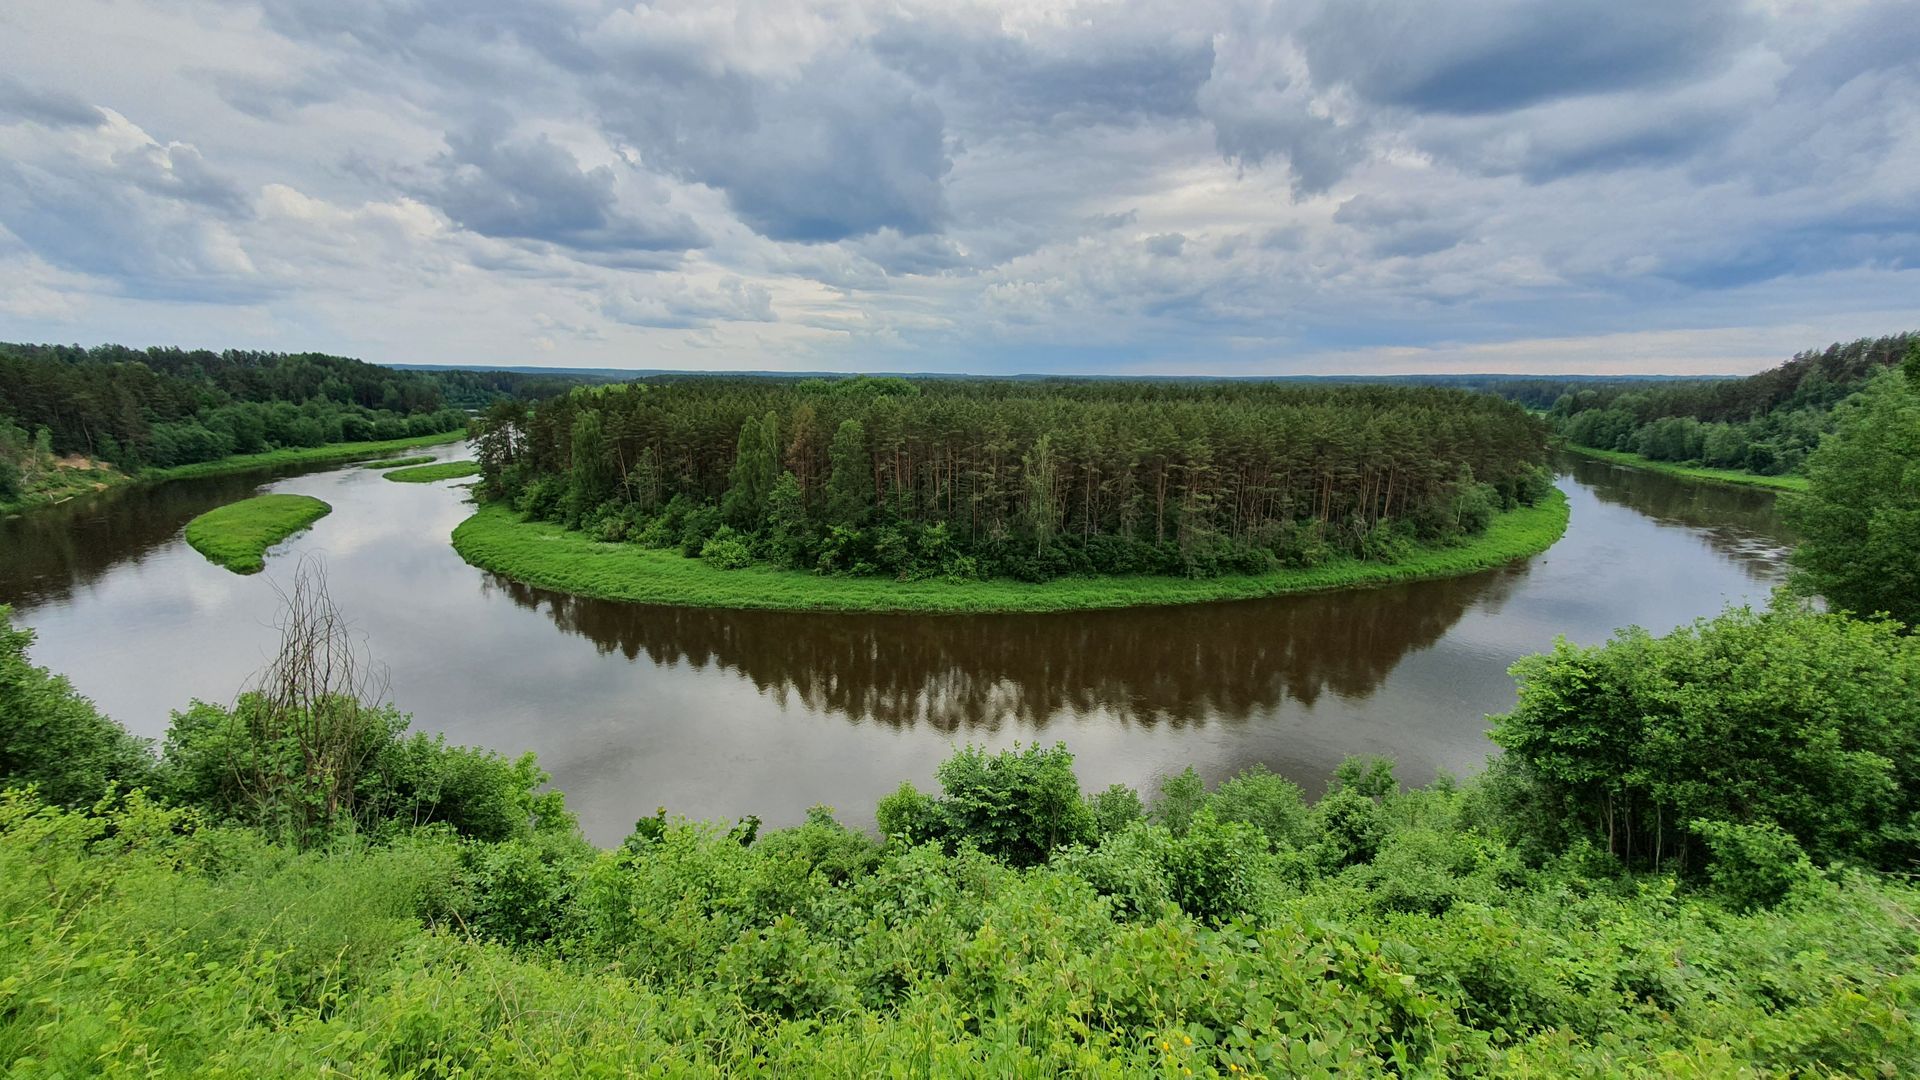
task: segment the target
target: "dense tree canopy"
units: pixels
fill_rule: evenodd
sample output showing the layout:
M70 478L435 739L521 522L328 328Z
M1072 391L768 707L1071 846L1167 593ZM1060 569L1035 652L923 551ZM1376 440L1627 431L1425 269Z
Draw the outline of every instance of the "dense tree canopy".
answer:
M1831 345L1824 350L1804 352L1775 368L1741 379L1614 383L1588 387L1570 387L1552 405L1549 415L1559 432L1575 444L1605 450L1628 451L1661 461L1687 462L1770 475L1797 473L1833 423L1832 409L1881 371L1900 362L1920 341L1918 332Z
M329 443L389 439L454 430L466 421L463 412L446 406L434 377L326 355L166 349L133 350L117 346L83 347L0 344L0 426L45 434L46 449L56 455L80 454L132 470L147 466L175 466L283 447L311 447ZM0 434L0 456L6 456L5 436Z
M1884 612L1911 627L1920 627L1920 341L1916 341L1903 370L1886 372L1836 410L1836 428L1807 462L1808 492L1786 497L1784 511L1801 538L1793 556L1797 582L1809 591L1822 595L1833 605L1862 614Z
M1426 388L1088 382L1006 382L853 378L844 380L682 379L583 389L535 406L503 402L488 413L479 446L488 492L534 515L590 529L606 540L633 539L697 554L715 539L783 565L862 573L968 576L1002 573L1035 581L1074 572L1214 573L1263 570L1278 560L1309 564L1336 554L1390 559L1411 544L1476 532L1499 506L1534 501L1545 493L1544 427L1516 406L1489 396Z
M1564 642L1515 666L1521 696L1515 712L1496 719L1493 737L1551 805L1541 817L1628 862L1696 864L1715 826L1780 829L1818 861L1849 860L1891 868L1909 867L1920 854L1920 641L1901 634L1895 624L1859 621L1783 603L1763 612L1740 609L1659 638L1629 628L1603 647L1583 648Z

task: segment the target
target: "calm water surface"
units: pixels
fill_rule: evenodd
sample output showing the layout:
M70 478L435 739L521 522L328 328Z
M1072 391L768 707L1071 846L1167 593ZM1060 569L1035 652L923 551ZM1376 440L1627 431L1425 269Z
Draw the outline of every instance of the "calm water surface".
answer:
M1260 762L1314 790L1347 753L1392 754L1409 783L1476 769L1491 751L1485 717L1514 703L1508 665L1564 636L1594 644L1628 623L1663 631L1733 603L1762 601L1781 575L1786 542L1768 492L1709 487L1572 458L1561 463L1573 524L1558 546L1525 563L1464 578L1296 598L1088 614L930 617L702 611L586 601L525 587L465 565L448 545L449 530L469 512L457 482L413 486L353 468L277 478L270 474L175 482L0 521L0 599L40 635L34 654L137 733L155 737L191 698L228 702L276 646L277 592L304 554L322 560L332 595L391 674L391 694L421 729L510 752L535 749L597 843L614 844L655 807L715 820L756 813L771 825L794 823L815 803L835 806L845 821L870 824L873 802L907 778L924 786L955 743L1067 742L1089 789L1119 781L1143 787L1191 763L1212 779ZM332 514L269 557L265 574L243 578L207 563L180 536L188 518L258 490L307 493L332 503Z

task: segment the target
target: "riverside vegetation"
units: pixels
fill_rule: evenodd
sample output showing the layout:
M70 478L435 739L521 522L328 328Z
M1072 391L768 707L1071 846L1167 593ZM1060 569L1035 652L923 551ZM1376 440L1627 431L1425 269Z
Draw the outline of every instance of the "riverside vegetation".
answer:
M320 499L298 494L264 494L223 506L199 515L187 523L184 532L187 543L216 564L240 574L256 573L264 568L264 554L276 544L304 530L331 511L331 506Z
M532 400L591 380L573 376L528 376L508 372L404 371L323 354L61 346L0 343L0 513L54 502L134 478L163 479L273 465L346 461L458 438L466 429L467 411L504 398Z
M472 460L460 460L433 464L422 464L395 469L382 473L385 479L402 482L423 483L478 475L480 471L478 463Z
M482 495L533 521L551 521L594 541L679 552L675 557L603 553L587 544L547 545L553 531L486 512L461 529L462 554L510 576L621 598L730 603L776 582L781 605L867 607L884 591L916 609L1043 608L1238 596L1476 568L1539 550L1557 538L1565 514L1552 504L1543 424L1492 396L1429 388L907 381L864 377L838 380L671 380L582 389L534 406L500 402L477 427ZM758 566L768 572L729 586L713 575ZM1544 505L1488 539L1498 515ZM913 588L864 588L861 578L911 583ZM1018 587L1065 580L1082 584L1024 592Z
M1903 1075L1920 1068L1919 893L1903 881L1920 837L1920 642L1895 625L1781 605L1733 612L1660 638L1630 631L1601 648L1562 647L1516 666L1521 701L1493 730L1506 752L1477 779L1403 791L1386 760L1349 760L1319 799L1258 768L1210 788L1189 770L1147 794L1120 787L1083 794L1064 746L961 751L938 769L935 794L904 786L877 807L878 840L819 808L791 829L646 816L615 851L586 846L536 763L406 733L406 717L378 699L338 617L299 580L280 660L229 707L197 702L177 714L157 757L29 658L30 631L0 632L0 934L0 1058L15 1077L137 1071L156 1076L581 1074L1523 1076Z
M361 463L360 468L371 470L383 470L430 463L436 460L432 455L417 455L395 458L391 458Z
M1909 882L1920 852L1920 638L1901 615L1909 581L1848 568L1920 564L1910 470L1920 466L1920 379L1890 371L1845 409L1810 461L1795 588L1827 596L1827 611L1784 595L1766 610L1735 609L1659 637L1629 628L1599 647L1561 645L1516 664L1517 706L1491 722L1500 753L1480 776L1404 791L1385 759L1349 760L1318 798L1259 768L1209 787L1190 770L1145 791L1082 791L1065 747L965 748L938 768L932 793L905 784L876 807L879 836L844 826L824 807L793 828L646 816L614 851L586 846L536 762L412 734L314 579L295 575L278 659L230 705L190 703L155 753L30 659L31 632L0 622L0 1058L11 1075L635 1075L1899 1076L1920 1072L1920 892Z
M1776 368L1742 379L1632 381L1566 386L1545 415L1570 448L1621 463L1640 465L1697 479L1801 490L1806 460L1835 424L1834 407L1866 386L1880 372L1906 364L1920 364L1920 333L1906 333L1856 341L1800 354ZM1502 387L1502 393L1539 395L1541 386Z

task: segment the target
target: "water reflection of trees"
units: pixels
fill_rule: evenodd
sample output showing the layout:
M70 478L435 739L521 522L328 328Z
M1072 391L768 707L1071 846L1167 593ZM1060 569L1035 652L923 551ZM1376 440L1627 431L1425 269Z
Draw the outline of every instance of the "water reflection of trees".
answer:
M0 520L0 602L29 606L68 601L76 590L86 587L115 566L128 561L138 562L171 539L186 522L199 513L250 495L269 474L255 473L112 490Z
M1734 559L1758 579L1777 577L1779 562L1793 541L1777 510L1775 493L1770 490L1705 483L1568 455L1558 464L1604 503L1623 506L1664 525L1682 527L1693 531L1718 551Z
M1523 566L1463 578L1256 602L1042 616L884 616L705 610L608 603L547 592L489 574L483 587L503 593L521 606L545 611L562 630L591 639L600 650L665 666L718 667L737 672L768 694L810 710L896 726L927 725L943 731L996 729L1003 721L1038 730L1056 715L1103 712L1126 724L1187 726L1211 719L1241 720L1290 700L1310 704L1326 693L1356 698L1370 694L1408 653L1434 644L1474 603L1502 603L1527 571Z

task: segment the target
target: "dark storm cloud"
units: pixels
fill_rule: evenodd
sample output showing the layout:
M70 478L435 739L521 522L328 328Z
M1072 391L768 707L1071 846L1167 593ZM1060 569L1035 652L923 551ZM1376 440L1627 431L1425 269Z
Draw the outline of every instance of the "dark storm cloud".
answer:
M1391 3L1380 0L1343 0L1326 4L1298 35L1317 82L1347 84L1370 101L1424 111L1471 113L1508 111L1568 96L1671 83L1716 67L1754 25L1731 0L1470 0L1442 5Z
M1457 210L1449 210L1413 198L1364 194L1345 201L1333 215L1334 222L1354 229L1363 235L1375 255L1384 257L1425 255L1447 250L1463 242L1473 235L1477 223L1474 218Z
M924 86L940 88L978 116L997 124L1110 123L1196 115L1196 92L1207 79L1213 63L1212 36L1191 30L1153 36L1151 40L1096 41L1076 51L1042 49L1027 39L975 30L950 21L898 19L874 36L871 46L879 60Z
M627 50L594 81L593 94L608 131L636 147L647 164L723 191L738 218L761 235L781 241L832 242L891 229L908 236L929 233L943 225L947 212L943 181L950 168L942 110L932 97L862 52L816 58L791 78L703 72L650 63L652 57Z
M56 91L37 89L8 76L0 76L0 123L11 117L49 126L97 127L105 122L105 118L98 108L77 97Z
M543 136L514 140L486 127L447 137L448 150L431 164L435 179L417 190L461 227L494 238L536 240L597 253L680 251L705 245L707 238L688 216L657 204L632 213L620 206L614 169L605 165L583 170L574 154Z

